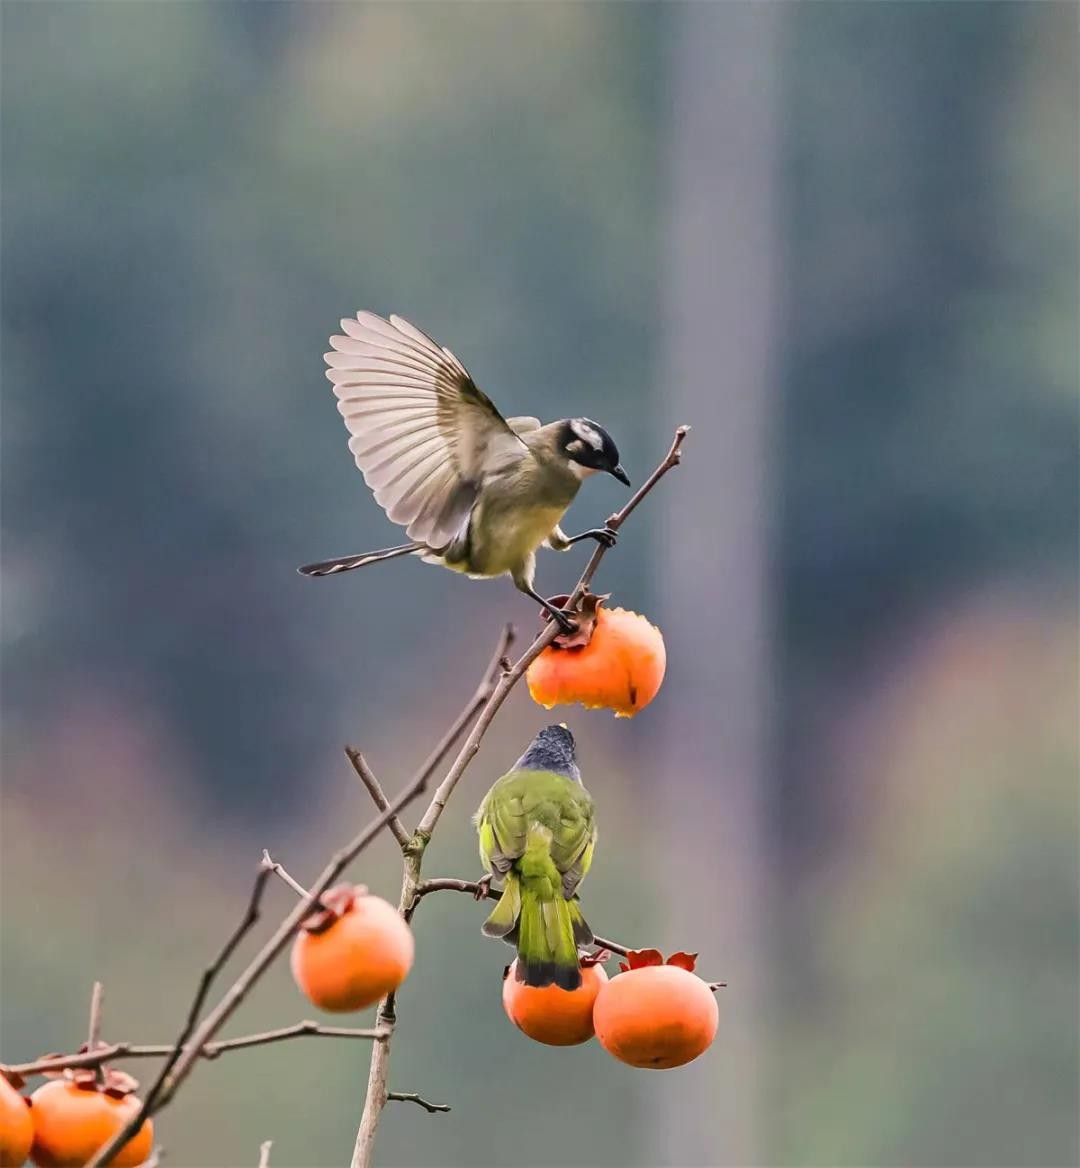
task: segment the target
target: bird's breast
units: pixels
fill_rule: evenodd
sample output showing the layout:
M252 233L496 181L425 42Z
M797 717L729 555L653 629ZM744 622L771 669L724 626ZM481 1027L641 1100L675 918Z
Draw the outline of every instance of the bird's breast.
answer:
M470 524L470 553L468 570L477 574L496 575L513 571L527 560L551 533L566 511L568 504L526 504L514 498L484 497L479 502Z

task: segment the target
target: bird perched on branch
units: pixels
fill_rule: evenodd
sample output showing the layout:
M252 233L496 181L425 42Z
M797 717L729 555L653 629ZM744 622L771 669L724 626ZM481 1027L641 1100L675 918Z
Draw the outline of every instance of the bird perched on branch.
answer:
M562 723L542 729L512 769L492 786L476 814L481 859L489 874L480 882L483 896L493 877L502 880L502 895L483 927L484 934L517 945L516 978L531 986L557 985L570 991L582 984L577 947L592 944L593 934L578 908L576 890L590 868L597 836L592 799L582 785L572 733Z
M543 544L561 551L588 537L612 546L616 533L605 526L568 537L558 525L586 476L605 471L629 486L615 443L603 428L586 418L565 419L544 425L533 417L504 418L453 354L398 315L385 319L364 310L341 324L345 334L329 338L333 351L324 355L357 466L391 520L405 527L410 542L381 550L315 562L298 570L309 577L336 574L399 556L414 555L476 578L510 575L515 585L549 611L565 632L574 626L568 616L534 590L535 552Z

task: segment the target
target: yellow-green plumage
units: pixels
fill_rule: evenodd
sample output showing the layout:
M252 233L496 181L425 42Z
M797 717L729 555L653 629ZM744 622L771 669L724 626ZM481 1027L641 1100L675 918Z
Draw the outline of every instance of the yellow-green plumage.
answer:
M494 877L503 881L502 896L482 928L485 934L517 945L517 977L529 986L556 984L571 990L581 984L577 946L591 944L592 933L581 914L575 894L591 863L596 837L593 801L581 784L574 757L573 738L563 726L544 729L512 771L498 780L486 796L476 816L482 863Z

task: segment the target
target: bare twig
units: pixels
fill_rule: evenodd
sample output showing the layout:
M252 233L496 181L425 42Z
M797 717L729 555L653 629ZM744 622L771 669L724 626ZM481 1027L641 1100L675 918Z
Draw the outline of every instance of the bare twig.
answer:
M258 1168L269 1168L270 1160L270 1153L273 1141L267 1140L260 1143L260 1151L258 1163Z
M103 1001L103 984L99 981L95 981L92 990L88 1027L88 1037L86 1047L87 1051L93 1051L102 1045L101 1036ZM100 1061L95 1067L97 1083L103 1085L105 1081L103 1065Z
M511 690L534 660L559 631L558 625L552 624L538 635L509 671L504 671L483 707L473 727L450 769L435 793L417 828L417 833L422 845L426 845L454 788L478 750L484 734Z
M356 773L368 791L377 808L384 812L389 805L389 801L381 785L361 752L352 746L345 746L345 752ZM409 845L410 836L399 817L395 815L389 819L387 826L403 849Z
M89 1017L87 1047L92 1050L101 1042L101 1034L103 999L103 984L99 981L95 981L93 985Z
M378 1040L384 1037L386 1032L378 1028L354 1028L326 1026L306 1020L289 1026L254 1034L208 1043L203 1047L202 1056L208 1059L214 1059L224 1053L240 1049L271 1044L300 1037L312 1036L334 1038Z
M436 746L425 763L424 768L429 774L433 774L473 719L493 697L499 683L504 679L510 668L505 658L516 638L516 632L513 625L507 624L502 631L500 639L486 669L483 680L470 701Z
M174 1052L174 1044L143 1044L116 1043L98 1046L96 1050L38 1060L34 1062L10 1066L5 1068L24 1077L60 1071L70 1068L96 1067L107 1062L131 1059L168 1057ZM201 1054L205 1059L216 1059L226 1052L275 1043L299 1037L321 1037L377 1040L385 1036L385 1031L378 1028L359 1029L327 1026L307 1020L289 1026L204 1044Z
M309 897L309 891L291 876L284 867L273 859L268 850L264 848L261 861L262 866L275 874L297 894L301 897ZM313 908L324 909L325 907L319 900L313 900Z
M638 490L624 506L607 520L607 526L617 531L667 472L681 463L681 446L690 430L690 425L681 425L676 430L667 455ZM586 592L608 547L598 542L566 607L573 608Z
M503 628L495 653L475 694L431 755L398 796L349 843L335 853L306 896L302 897L201 1024L196 1025L212 979L258 915L258 901L272 869L261 867L247 915L219 958L203 977L191 1007L188 1020L173 1050L138 1112L95 1155L86 1168L98 1168L110 1162L117 1152L139 1131L146 1118L169 1103L200 1057L203 1049L221 1029L289 941L324 891L394 817L425 791L435 770L478 708L486 700L507 649L513 638L513 628Z
M446 1104L433 1104L416 1093L388 1092L387 1097L388 1101L412 1102L422 1107L430 1113L451 1112L451 1107Z
M115 1136L98 1150L88 1164L88 1168L109 1163L113 1155L140 1130L147 1117L156 1111L163 1097L170 1074L185 1056L185 1045L195 1029L212 984L243 938L259 919L261 900L271 871L262 867L255 878L245 914L225 943L214 960L203 972L183 1027L165 1061L136 1113Z
M484 898L496 900L502 895L501 891L489 887L485 888L477 882L453 878L437 878L422 881L417 888L412 907L413 911L423 897L438 891L455 891L469 894L476 900L482 891ZM600 937L594 937L594 943L601 949L607 949L624 957L628 952L628 947L616 942Z

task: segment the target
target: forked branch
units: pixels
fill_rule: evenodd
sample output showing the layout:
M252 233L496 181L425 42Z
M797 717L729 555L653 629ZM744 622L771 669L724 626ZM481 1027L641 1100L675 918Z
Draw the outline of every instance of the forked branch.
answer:
M422 854L457 784L477 752L484 735L507 696L535 658L554 640L559 628L550 622L512 666L505 658L514 635L509 627L505 629L479 688L413 778L393 800L389 799L361 753L350 747L347 756L378 808L378 815L347 844L336 852L308 890L300 889L296 904L207 1015L199 1021L211 987L238 945L258 920L265 884L272 871L286 875L272 860L260 866L244 917L201 978L183 1026L136 1115L97 1152L86 1168L105 1166L151 1116L170 1102L199 1060L230 1049L314 1033L329 1033L329 1028L307 1029L307 1023L251 1037L260 1042L238 1039L215 1042L216 1037L275 959L280 955L324 892L384 828L391 831L405 855L400 911L411 912L420 896L441 887L469 891L466 881L433 881L420 885ZM375 1131L383 1108L390 1099L410 1100L429 1110L444 1110L412 1094L388 1092L386 1077L394 1016L392 995L379 1006L378 1025L372 1033L344 1032L342 1036L375 1038L367 1095L351 1168L370 1168ZM681 461L681 446L690 427L678 427L667 455L623 508L608 519L608 526L617 531L663 476ZM429 781L468 727L472 727L421 818L416 832L410 835L401 820L401 812L427 789ZM608 547L598 544L571 594L568 607L575 607L587 591ZM605 947L620 953L622 947L597 939ZM265 1145L260 1159L265 1163L270 1147ZM65 1065L101 1065L92 1061ZM123 1052L131 1057L134 1047L125 1047Z

